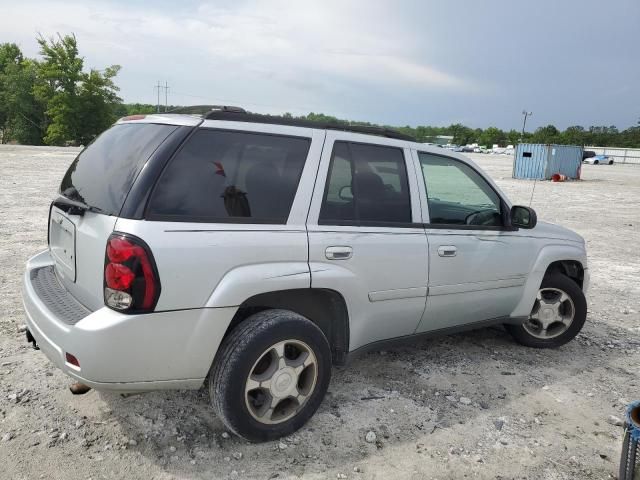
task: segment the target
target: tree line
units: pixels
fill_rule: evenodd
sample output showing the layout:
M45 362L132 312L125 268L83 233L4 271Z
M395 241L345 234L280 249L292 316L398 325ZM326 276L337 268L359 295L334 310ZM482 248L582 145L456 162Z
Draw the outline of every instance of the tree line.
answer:
M133 114L148 114L156 112L156 106L142 103L125 104L119 96L115 78L122 67L117 65L85 71L83 58L79 54L77 41L74 35L59 35L51 38L37 37L41 59L26 58L15 43L0 43L0 139L2 143L11 142L34 145L85 145L121 117ZM515 129L506 131L495 127L471 128L461 124L453 124L446 127L422 126L388 126L414 137L421 142L433 142L439 136L453 136L452 143L462 145L475 143L490 147L495 144L503 146L524 142L640 148L640 120L637 125L621 130L613 126L573 126L561 131L551 124L523 134ZM297 118L343 125L375 125L371 123L346 120L323 114L313 112ZM168 111L179 109L179 106L169 106ZM291 113L284 113L284 117L292 117Z
M409 126L397 127L387 126L412 136L420 142L427 142L434 143L438 137L447 136L453 137L450 143L460 145L476 144L490 147L496 144L501 146L512 145L523 142L548 144L587 145L615 147L640 148L640 119L637 125L621 131L614 126L591 126L587 128L580 126L571 126L562 131L551 125L538 128L533 132L523 132L513 129L506 131L493 126L485 129L478 128L474 129L460 124L454 124L444 127L422 126L413 127ZM300 118L347 125L359 125L376 126L367 122L356 122L338 119L334 117L321 114L311 113ZM290 118L292 114L284 114Z

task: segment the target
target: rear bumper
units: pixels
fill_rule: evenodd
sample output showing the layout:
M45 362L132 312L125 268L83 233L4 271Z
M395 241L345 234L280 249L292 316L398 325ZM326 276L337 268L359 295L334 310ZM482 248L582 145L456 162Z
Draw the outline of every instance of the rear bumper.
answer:
M49 252L45 251L28 260L23 280L23 301L28 329L42 351L50 361L74 379L100 390L138 391L166 389L199 388L208 372L220 342L235 312L235 307L184 310L137 315L127 315L104 307L92 312L87 311L87 315L75 323L61 317L59 311L52 304L51 298L40 297L32 282L34 270L51 266L53 262ZM65 357L66 352L78 358L80 367L67 363Z

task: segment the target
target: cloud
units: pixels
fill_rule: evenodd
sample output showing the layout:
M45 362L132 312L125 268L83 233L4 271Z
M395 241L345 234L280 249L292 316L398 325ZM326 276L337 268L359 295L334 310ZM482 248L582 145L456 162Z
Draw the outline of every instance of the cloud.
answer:
M77 0L33 0L12 3L0 14L0 42L18 42L27 56L37 56L36 34L75 33L87 68L102 68L111 64L121 64L118 82L125 101L155 103L154 83L167 80L171 88L168 101L175 104L212 103L236 103L258 111L304 113L317 111L349 118L394 124L446 124L458 121L482 127L492 124L511 129L519 125L521 108L536 110L532 128L540 121L561 125L612 123L623 126L635 123L637 114L628 106L637 103L640 68L633 48L640 5L639 0L619 0L621 7L614 9L594 0L582 2L578 11L569 3L552 0L524 3L501 0L482 2L447 2L440 0L321 0L260 0L174 1L116 0L88 2ZM602 42L592 42L585 27L595 17L616 26ZM524 27L535 24L535 33Z
M0 21L3 40L19 37L23 46L36 43L30 39L37 31L47 35L72 32L77 34L81 51L92 62L122 63L126 70L128 62L140 62L151 71L163 70L162 60L184 52L192 55L197 52L202 61L202 65L192 65L192 71L197 71L205 64L220 63L239 70L257 73L263 76L304 77L311 74L331 77L333 81L359 81L391 88L405 86L422 89L462 89L469 85L467 81L439 69L425 60L411 56L410 38L403 34L401 26L387 25L387 32L396 40L389 43L387 35L377 34L369 27L384 20L384 11L372 15L354 7L346 8L335 2L313 3L279 0L272 2L234 2L221 6L205 3L193 8L178 4L165 8L161 5L140 7L129 3L92 4L51 0L45 3L16 4ZM187 78L191 72L183 70L182 74ZM366 3L361 3L362 10L368 8Z

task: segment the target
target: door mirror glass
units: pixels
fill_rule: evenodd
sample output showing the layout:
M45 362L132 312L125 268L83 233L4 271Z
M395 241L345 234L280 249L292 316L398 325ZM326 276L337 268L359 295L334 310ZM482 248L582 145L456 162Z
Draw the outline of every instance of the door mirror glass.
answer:
M535 211L531 208L523 206L516 206L518 205L512 207L511 212L511 224L516 227L521 228L530 229L534 228L537 223L537 216Z

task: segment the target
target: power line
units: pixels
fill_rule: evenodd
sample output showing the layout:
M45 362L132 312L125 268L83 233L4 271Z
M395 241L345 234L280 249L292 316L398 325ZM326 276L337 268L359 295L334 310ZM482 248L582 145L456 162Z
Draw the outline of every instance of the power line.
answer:
M169 82L165 81L165 114L168 110L168 94L169 88L168 83Z

